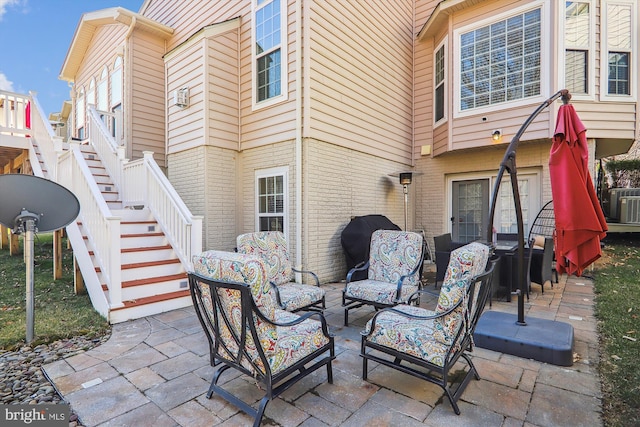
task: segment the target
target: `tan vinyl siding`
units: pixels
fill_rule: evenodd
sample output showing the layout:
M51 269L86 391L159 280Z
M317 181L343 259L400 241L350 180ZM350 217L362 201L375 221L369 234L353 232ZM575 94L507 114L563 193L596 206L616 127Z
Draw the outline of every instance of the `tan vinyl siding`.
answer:
M587 129L587 137L592 138L621 139L635 139L636 124L637 116L637 103L623 103L605 102L597 103L577 102L572 102L580 118Z
M238 150L240 141L239 128L240 121L239 114L239 95L238 40L238 33L234 31L220 36L209 42L207 49L208 57L208 89L209 93L208 110L210 117L208 121L209 131L208 144Z
M86 55L78 72L75 81L76 87L84 85L87 92L90 80L94 77L99 83L101 73L105 66L109 66L110 73L118 49L123 43L127 27L118 24L98 27L94 34L91 44L87 50Z
M406 1L391 2L377 1L366 8L355 8L340 2L314 2L309 13L310 49L310 85L313 89L309 95L310 114L313 119L305 123L305 135L348 148L379 155L407 164L411 164L412 148L412 53L413 30L412 2Z
M204 131L205 121L204 83L203 72L205 65L202 42L187 48L167 61L166 67L167 77L167 91L168 119L167 124L168 152L172 153L193 148L204 143ZM185 87L189 89L189 106L185 108L174 105L174 92Z
M237 155L236 151L207 146L201 146L168 155L168 175L174 187L193 214L203 216L203 250L215 249L231 251L235 246L237 210L236 205L236 196L238 192L236 185L236 161Z
M128 157L134 159L142 157L144 151L153 151L155 159L161 167L166 167L165 152L165 88L164 65L162 58L164 52L164 42L146 33L140 32L134 32L130 38L131 77L130 86L133 90L131 98L131 126L129 131L131 136L128 140Z

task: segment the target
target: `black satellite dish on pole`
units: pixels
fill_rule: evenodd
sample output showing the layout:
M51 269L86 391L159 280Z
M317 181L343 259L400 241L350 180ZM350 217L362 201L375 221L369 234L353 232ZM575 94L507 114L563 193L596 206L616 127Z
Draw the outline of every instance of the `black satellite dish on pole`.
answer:
M13 234L25 233L24 245L26 270L26 307L27 311L26 342L30 343L33 339L34 331L34 279L33 275L34 255L34 233L53 231L64 227L73 221L79 214L80 206L78 201L74 194L64 187L52 181L34 176L21 174L2 174L0 178L0 223L12 229Z

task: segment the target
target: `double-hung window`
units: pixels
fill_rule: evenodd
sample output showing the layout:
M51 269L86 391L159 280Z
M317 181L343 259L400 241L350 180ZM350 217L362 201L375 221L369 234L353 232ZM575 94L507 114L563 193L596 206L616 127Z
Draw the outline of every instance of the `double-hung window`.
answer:
M532 9L521 9L481 23L473 29L465 28L456 31L456 39L458 56L457 65L459 113L474 112L507 103L511 106L513 102L540 96L542 92L541 60L542 54L542 5Z
M288 215L288 173L287 168L272 168L274 169L261 170L256 172L256 194L257 200L256 227L258 231L281 231L287 235Z
M564 41L565 45L564 58L564 88L568 89L573 95L587 95L592 93L592 85L593 81L592 72L592 59L594 31L592 19L594 11L591 0L584 0L580 1L564 1Z
M632 54L637 48L637 30L634 26L634 18L637 6L635 1L623 0L609 1L605 0L602 4L602 11L603 31L601 41L602 49L602 66L603 70L602 77L602 91L605 98L616 99L620 96L627 96L632 94L632 90L636 90L632 86L635 81L634 77L637 73L632 66Z
M436 125L446 120L446 57L447 43L446 37L436 49L434 53L434 121Z
M286 79L286 20L286 0L254 0L253 5L252 54L254 67L253 74L254 96L254 106L268 104L267 100L276 101L285 97Z

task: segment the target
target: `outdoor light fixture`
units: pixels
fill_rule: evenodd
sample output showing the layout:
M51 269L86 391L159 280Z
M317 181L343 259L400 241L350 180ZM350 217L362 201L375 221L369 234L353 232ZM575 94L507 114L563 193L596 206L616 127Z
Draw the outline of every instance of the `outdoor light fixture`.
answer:
M492 131L492 140L498 142L496 141L500 141L502 138L502 131L501 129L497 129Z
M408 217L408 187L412 182L412 177L422 175L422 173L418 172L407 171L406 171L389 174L388 176L399 177L399 183L403 186L404 202L404 230L407 231Z

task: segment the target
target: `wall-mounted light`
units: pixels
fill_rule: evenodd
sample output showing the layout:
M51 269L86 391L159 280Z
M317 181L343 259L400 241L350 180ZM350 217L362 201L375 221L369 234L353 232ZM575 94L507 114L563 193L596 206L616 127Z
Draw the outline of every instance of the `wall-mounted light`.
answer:
M502 138L502 130L500 129L495 129L497 130L493 130L492 135L492 137L491 135L493 141L496 142L500 141Z

